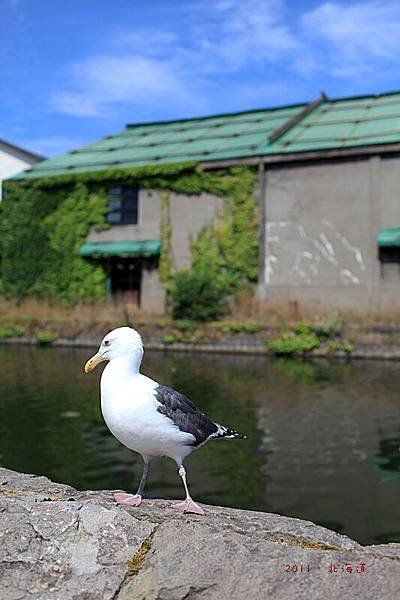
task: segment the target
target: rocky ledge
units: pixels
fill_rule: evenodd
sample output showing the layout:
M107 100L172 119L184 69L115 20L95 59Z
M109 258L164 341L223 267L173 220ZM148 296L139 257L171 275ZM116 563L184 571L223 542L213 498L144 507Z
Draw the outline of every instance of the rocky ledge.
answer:
M109 491L79 492L69 486L53 483L46 478L0 469L0 559L0 600L18 600L28 598L67 600L162 600L253 599L270 598L274 600L354 598L380 600L400 598L400 544L364 547L348 538L306 521L271 514L209 506L205 506L206 517L174 513L165 500L146 500L139 509L116 506Z

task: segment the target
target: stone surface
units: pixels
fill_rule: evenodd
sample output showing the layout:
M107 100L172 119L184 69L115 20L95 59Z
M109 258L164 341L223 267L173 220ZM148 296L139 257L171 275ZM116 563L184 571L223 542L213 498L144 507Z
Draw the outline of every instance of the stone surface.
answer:
M110 492L79 492L68 486L52 483L48 479L0 469L0 600L17 600L27 598L74 600L110 599L117 600L249 599L272 598L276 600L350 598L390 600L400 599L400 544L363 547L348 538L308 522L272 514L205 506L206 516L182 515L169 508L169 503L162 500L145 500L140 508L116 507ZM365 572L358 571L363 563Z

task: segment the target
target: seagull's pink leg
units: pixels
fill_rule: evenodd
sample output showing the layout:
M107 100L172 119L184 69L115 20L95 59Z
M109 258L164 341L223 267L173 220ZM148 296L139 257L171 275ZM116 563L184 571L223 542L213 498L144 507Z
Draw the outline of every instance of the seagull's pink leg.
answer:
M124 492L118 492L113 494L113 497L117 504L122 505L127 505L136 507L140 506L140 505L142 501L142 495L138 494L132 495L133 494L128 494Z
M149 470L150 459L147 457L143 457L144 461L144 465L142 477L137 491L134 495L123 492L117 492L113 494L114 500L120 505L127 505L137 507L142 503L143 494L146 480Z
M202 515L206 514L201 507L189 497L182 502L172 504L171 507L172 509L180 511L184 513L192 513Z
M184 513L192 513L200 515L204 515L205 514L202 508L191 498L188 488L186 480L186 472L182 464L178 472L182 479L185 489L186 495L186 499L182 502L175 503L169 506L175 510L180 511Z

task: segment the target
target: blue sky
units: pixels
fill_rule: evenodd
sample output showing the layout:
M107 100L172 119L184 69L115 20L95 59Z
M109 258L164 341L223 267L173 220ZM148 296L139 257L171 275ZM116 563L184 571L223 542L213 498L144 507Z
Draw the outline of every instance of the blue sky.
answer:
M127 122L159 120L243 110L313 100L322 89L331 97L384 92L400 88L400 2L393 0L342 1L244 0L163 1L139 2L132 0L0 0L0 109L0 138L49 156L77 147L123 128Z

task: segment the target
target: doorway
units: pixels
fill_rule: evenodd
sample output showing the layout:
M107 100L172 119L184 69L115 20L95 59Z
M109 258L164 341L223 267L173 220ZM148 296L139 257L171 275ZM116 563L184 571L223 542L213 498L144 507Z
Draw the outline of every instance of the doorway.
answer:
M118 302L123 302L132 303L140 306L142 271L142 258L133 258L111 257L109 265L109 285L112 299Z

